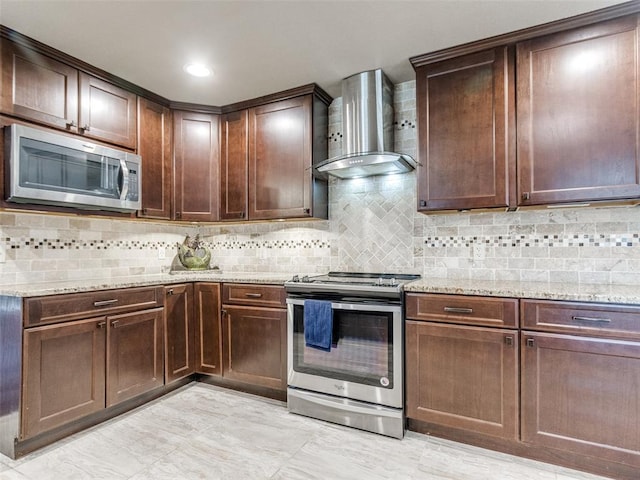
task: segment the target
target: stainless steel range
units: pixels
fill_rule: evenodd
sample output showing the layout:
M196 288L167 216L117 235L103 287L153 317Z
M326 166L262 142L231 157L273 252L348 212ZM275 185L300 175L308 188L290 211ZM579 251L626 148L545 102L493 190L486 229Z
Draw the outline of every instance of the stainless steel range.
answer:
M404 403L403 364L404 352L403 287L407 282L417 279L420 275L331 272L327 275L295 277L285 283L288 311L288 408L292 412L398 438L404 435Z

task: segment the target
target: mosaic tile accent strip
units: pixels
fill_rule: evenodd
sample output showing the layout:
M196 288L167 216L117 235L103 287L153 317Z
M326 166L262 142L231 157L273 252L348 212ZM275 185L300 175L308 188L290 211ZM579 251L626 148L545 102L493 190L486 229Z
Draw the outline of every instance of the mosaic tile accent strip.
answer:
M632 234L612 234L608 235L602 234L593 235L585 234L551 235L520 235L506 236L502 235L481 237L477 236L469 237L463 236L435 237L426 237L424 241L426 246L439 248L446 247L469 247L473 245L480 244L490 247L517 247L521 246L528 247L640 247L640 234L634 233Z

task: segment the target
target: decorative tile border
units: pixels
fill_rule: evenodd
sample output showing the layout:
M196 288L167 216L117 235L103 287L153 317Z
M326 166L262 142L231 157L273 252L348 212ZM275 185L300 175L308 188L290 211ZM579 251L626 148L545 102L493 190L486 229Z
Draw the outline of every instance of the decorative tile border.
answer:
M175 248L177 242L155 241L121 240L92 240L33 238L15 238L5 237L0 240L9 249L15 250L20 249L81 250L105 250L116 249L139 250L165 248ZM316 249L320 248L329 249L331 246L329 241L315 239L307 240L244 240L204 242L210 249L223 250L221 249L233 250L256 249L264 248L269 249Z
M553 235L520 235L472 236L425 237L424 244L429 247L467 247L477 244L481 244L491 247L636 247L640 246L640 234L634 233L632 234L612 234L608 235L602 234L595 235L583 234Z

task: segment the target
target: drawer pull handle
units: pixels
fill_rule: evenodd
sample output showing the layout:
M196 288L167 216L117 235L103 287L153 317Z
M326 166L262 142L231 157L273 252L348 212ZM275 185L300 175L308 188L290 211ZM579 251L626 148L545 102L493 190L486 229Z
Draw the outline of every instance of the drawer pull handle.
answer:
M106 324L106 322L104 321L97 323L97 328L100 329L101 329L105 328Z
M119 321L117 320L113 320L111 324L112 328L118 328Z
M528 338L526 341L527 348L528 347L534 347L535 345L534 339L532 338Z
M262 294L258 293L247 293L244 295L248 298L261 298L262 296Z
M93 303L94 307L103 307L113 305L117 303L118 301L118 299L110 299L112 300L96 301Z
M504 339L504 343L508 346L513 346L514 342L514 338L511 336L505 336Z
M449 313L468 314L472 314L474 309L470 308L452 307L445 306L444 309L445 312Z
M611 321L610 319L606 318L585 317L581 316L572 316L572 320L577 321L581 321L595 323L610 323Z

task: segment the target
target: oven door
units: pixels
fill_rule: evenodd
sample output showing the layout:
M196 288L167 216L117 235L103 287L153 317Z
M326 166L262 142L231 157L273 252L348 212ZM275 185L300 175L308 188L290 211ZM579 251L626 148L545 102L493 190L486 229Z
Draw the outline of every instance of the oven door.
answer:
M288 383L291 387L398 408L403 408L403 329L401 305L358 303L332 303L333 321L333 339L330 351L325 351L306 346L304 336L304 299L288 298Z

